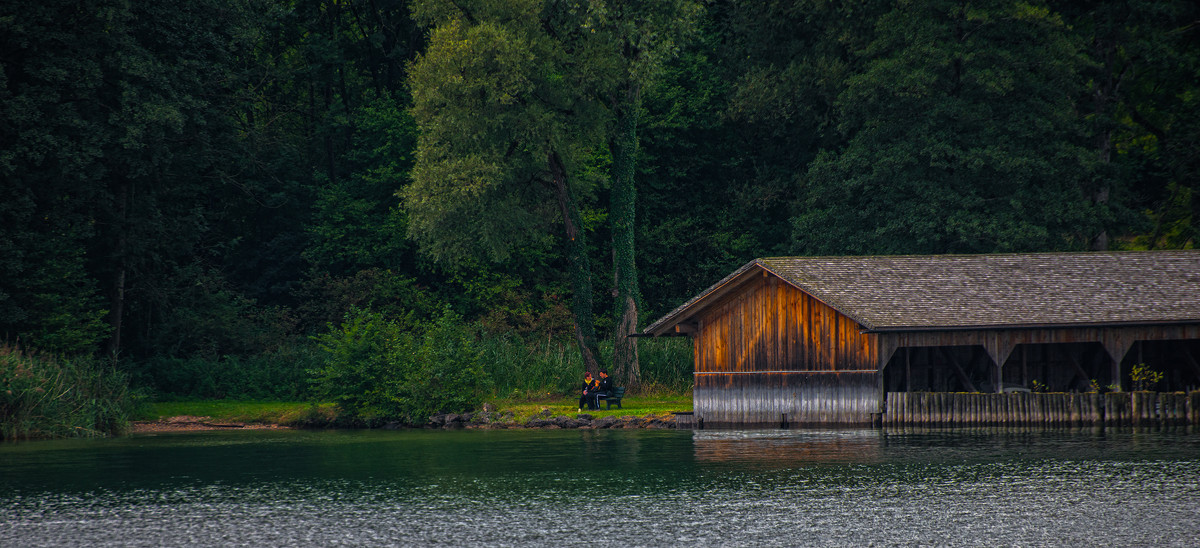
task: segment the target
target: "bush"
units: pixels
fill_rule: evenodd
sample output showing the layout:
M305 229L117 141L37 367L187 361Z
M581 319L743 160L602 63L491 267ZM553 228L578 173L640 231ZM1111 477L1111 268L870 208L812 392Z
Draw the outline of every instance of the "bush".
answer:
M1150 389L1164 378L1164 374L1150 368L1144 363L1140 363L1133 366L1131 373L1131 379L1134 391L1146 391Z
M370 426L390 421L422 423L432 414L442 412L465 412L477 408L491 389L491 382L483 368L482 351L475 341L474 332L453 312L445 310L438 319L413 333L404 331L398 324L380 314L354 308L350 311L340 327L330 326L330 331L316 338L326 357L325 366L310 372L316 398L335 403L341 411Z
M0 440L28 438L97 436L122 433L127 429L133 406L126 375L102 364L90 357L64 358L25 352L16 347L0 346Z

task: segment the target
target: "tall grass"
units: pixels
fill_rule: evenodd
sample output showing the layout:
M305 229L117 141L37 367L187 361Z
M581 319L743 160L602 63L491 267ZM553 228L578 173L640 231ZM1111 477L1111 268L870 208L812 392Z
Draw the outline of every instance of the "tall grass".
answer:
M693 385L694 357L692 339L687 337L671 337L667 338L643 339L639 342L639 364L644 392L661 392L684 395L690 395ZM611 361L611 341L600 350L604 356Z
M511 333L493 334L484 333L478 342L482 349L484 369L492 378L497 396L508 398L524 398L568 394L578 382L583 368L582 361L575 347L551 339L528 342Z
M90 357L59 357L24 351L14 346L2 345L0 349L0 440L52 437L88 437L122 433L127 429L134 404L126 375Z
M582 380L583 364L576 346L571 342L546 339L528 342L513 334L483 334L478 342L483 348L485 368L495 384L497 397L506 398L535 398L574 394ZM690 393L692 385L693 355L691 340L683 337L640 341L639 352L642 392L661 392L681 395ZM600 344L600 363L611 363L612 341L606 341Z

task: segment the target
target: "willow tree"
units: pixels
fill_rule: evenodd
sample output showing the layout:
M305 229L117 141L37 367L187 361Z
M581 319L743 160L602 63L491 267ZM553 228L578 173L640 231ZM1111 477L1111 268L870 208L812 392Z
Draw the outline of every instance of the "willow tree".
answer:
M608 113L592 96L606 88L604 57L589 49L597 41L587 39L583 13L547 0L490 1L486 0L427 0L413 3L414 18L431 28L428 49L410 66L409 81L413 97L412 114L420 130L412 183L400 193L410 217L409 233L429 257L451 263L483 256L501 262L522 246L538 240L557 225L569 264L576 340L587 370L599 370L592 306L592 280L579 199L593 190L596 178L585 176L588 157L604 146Z

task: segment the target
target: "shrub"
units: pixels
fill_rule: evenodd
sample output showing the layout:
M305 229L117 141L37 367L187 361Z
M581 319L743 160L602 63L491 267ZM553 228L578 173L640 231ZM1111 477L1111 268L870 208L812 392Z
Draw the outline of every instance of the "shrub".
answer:
M424 326L415 333L402 330L398 324L380 314L355 308L350 311L341 325L316 338L326 357L324 366L310 372L315 397L334 402L342 412L369 425L390 421L421 423L433 413L470 411L478 407L491 388L491 382L483 368L482 351L475 341L475 333L455 314L447 309L433 322Z
M469 411L478 408L486 396L491 393L492 383L483 366L483 354L472 329L463 323L460 317L447 309L424 334L416 351L415 359L402 368L408 373L405 383L411 394L405 406L404 416L415 419L427 418L432 413Z
M27 438L97 436L121 433L127 429L133 406L133 399L129 391L127 376L88 357L57 357L28 352L6 345L0 347L0 440Z
M1164 374L1150 368L1144 363L1140 363L1133 366L1131 373L1131 379L1134 391L1147 391L1163 379Z

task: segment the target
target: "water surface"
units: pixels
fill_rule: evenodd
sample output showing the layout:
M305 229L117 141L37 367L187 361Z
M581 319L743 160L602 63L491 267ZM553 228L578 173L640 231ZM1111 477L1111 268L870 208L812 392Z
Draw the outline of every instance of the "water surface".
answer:
M843 545L1094 545L1200 546L1200 435L1177 431L1076 431L949 430L920 432L767 430L739 431L570 430L438 431L232 431L141 435L109 440L50 441L0 445L0 546L379 545L445 544L458 545Z

